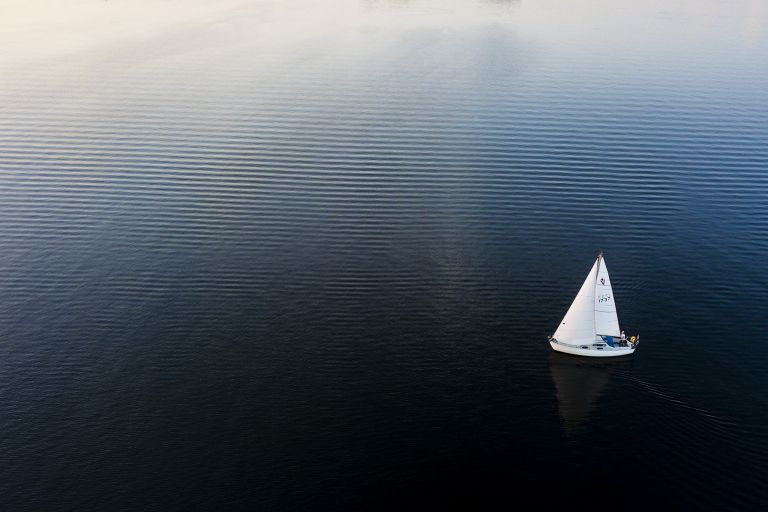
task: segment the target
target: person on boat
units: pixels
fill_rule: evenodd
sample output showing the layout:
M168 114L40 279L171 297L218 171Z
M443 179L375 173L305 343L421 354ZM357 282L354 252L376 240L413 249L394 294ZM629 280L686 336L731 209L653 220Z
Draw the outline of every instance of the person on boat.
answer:
M622 329L621 334L621 339L622 345L626 345L626 336L624 331Z

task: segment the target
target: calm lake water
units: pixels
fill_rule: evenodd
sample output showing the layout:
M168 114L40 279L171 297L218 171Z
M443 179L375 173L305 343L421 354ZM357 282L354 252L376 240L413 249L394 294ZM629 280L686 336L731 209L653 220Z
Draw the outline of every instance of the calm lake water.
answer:
M343 1L102 1L58 2L9 0L0 10L0 422L0 509L5 510L361 510L516 504L529 498L542 507L558 501L617 510L664 505L693 510L757 509L768 505L768 262L768 4L763 1ZM633 358L603 362L553 354L547 343L600 250L606 253L622 328L644 339Z

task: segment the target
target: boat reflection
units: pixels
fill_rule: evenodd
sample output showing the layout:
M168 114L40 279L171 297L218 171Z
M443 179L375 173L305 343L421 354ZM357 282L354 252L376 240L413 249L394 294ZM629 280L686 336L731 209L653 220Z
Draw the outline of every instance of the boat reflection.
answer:
M574 435L587 425L589 417L596 409L599 399L605 392L617 362L609 359L597 358L587 358L554 352L550 352L548 365L554 383L560 416L563 422L563 427L567 435Z

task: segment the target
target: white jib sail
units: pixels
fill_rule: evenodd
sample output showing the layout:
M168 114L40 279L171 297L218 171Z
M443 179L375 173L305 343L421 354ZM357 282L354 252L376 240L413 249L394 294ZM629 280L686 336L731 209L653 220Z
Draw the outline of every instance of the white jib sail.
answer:
M620 331L614 298L607 268L603 257L599 257L598 262L599 266L595 283L594 302L595 332L598 335L620 336Z
M596 333L595 326L596 315L595 306L595 286L598 269L598 259L593 266L561 323L554 334L554 338L562 342L571 344L594 343Z

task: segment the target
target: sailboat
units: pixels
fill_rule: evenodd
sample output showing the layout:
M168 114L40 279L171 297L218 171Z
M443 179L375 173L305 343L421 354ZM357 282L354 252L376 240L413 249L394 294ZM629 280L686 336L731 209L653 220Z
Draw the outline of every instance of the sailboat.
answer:
M633 354L640 339L632 336L629 340L623 339L619 326L614 298L608 272L602 252L600 252L587 277L562 321L553 335L549 337L550 346L556 351L576 355L596 357L613 357Z

